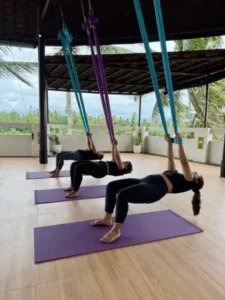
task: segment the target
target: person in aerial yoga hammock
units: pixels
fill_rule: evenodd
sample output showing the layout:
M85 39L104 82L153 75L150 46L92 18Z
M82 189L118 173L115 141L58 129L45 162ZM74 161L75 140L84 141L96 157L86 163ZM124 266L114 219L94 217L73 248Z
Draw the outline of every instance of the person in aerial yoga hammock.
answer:
M51 171L52 177L58 177L63 166L65 160L87 161L92 160L102 160L104 156L103 152L98 152L95 147L91 134L87 133L88 145L89 150L79 150L67 152L62 152L57 154L56 157L56 166L55 170Z
M160 174L150 175L142 179L127 179L110 182L107 186L105 202L105 213L104 217L91 223L91 225L96 226L100 225L111 226L112 224L112 215L116 205L116 211L115 222L111 230L106 235L101 238L101 241L105 243L109 243L120 237L120 230L126 218L128 211L128 203L153 203L160 200L168 193L183 193L192 190L194 194L192 201L193 211L194 215L199 215L201 203L200 194L200 190L204 185L203 177L197 173L191 170L182 145L180 135L177 133L176 138L179 142L179 158L182 166L183 174L177 172L175 165L173 151L173 146L172 141L169 135L165 136L168 143L168 170Z
M117 141L112 141L112 161L90 162L91 161L76 162L72 163L70 170L71 183L71 187L64 189L70 193L65 197L70 198L77 197L80 186L82 182L83 175L89 175L95 178L102 178L108 175L115 176L120 176L126 174L131 173L133 168L132 163L128 161L124 162L121 159L117 146Z

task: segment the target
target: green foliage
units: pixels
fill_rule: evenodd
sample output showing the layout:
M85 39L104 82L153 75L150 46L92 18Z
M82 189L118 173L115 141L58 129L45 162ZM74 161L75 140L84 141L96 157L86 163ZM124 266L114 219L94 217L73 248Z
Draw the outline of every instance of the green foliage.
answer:
M59 138L56 134L50 134L49 136L49 140L50 140L54 143L52 144L59 145L60 145Z
M9 112L0 112L0 123L19 123L38 124L39 120L39 111L34 109L33 111L31 107L28 114L20 115L14 109ZM125 118L113 116L113 122L115 126L124 127L133 127L137 126L136 114L135 113L129 118ZM55 111L51 111L49 116L50 120L50 124L61 124L68 125L68 119L66 115L63 115ZM0 134L31 134L31 129L21 128L17 129L13 128L0 128ZM102 115L96 117L88 116L90 126L106 126L105 117ZM79 113L72 111L72 116L73 124L79 126L83 127L82 120ZM132 136L133 132L132 130L121 129L123 128L117 129L115 127L115 135L128 135ZM63 134L67 134L68 129L52 129L50 134L56 135ZM72 129L72 134L81 134L79 135L85 134L83 128L78 129ZM144 126L148 127L152 124L146 120L144 120L143 123ZM108 134L108 130L99 130L99 134ZM159 124L154 126L160 126Z
M141 145L141 135L139 132L139 134L133 137L133 141L135 146L137 146Z
M1 59L1 54L2 54L6 55L11 53L13 58L13 55L12 48L7 46L0 46L0 79L8 79L15 78L29 86L32 86L32 84L29 79L28 79L30 75L35 74L37 74L37 63L30 62L26 62L6 61L2 58Z
M188 89L189 106L182 104L182 91L174 91L176 109L178 125L180 127L203 127L204 121L205 108L206 94L206 86L201 86L203 87L199 87ZM225 105L225 80L221 80L221 81L209 84L209 95L208 118L208 127L215 128L220 128L225 126L225 113L224 109ZM216 49L221 47L223 43L222 37L211 37L207 38L202 38L187 40L183 40L175 41L175 51L194 51L203 50ZM158 108L156 104L153 110L152 117L154 121L160 121L159 112ZM167 95L162 94L162 102L164 107L169 107L169 100Z

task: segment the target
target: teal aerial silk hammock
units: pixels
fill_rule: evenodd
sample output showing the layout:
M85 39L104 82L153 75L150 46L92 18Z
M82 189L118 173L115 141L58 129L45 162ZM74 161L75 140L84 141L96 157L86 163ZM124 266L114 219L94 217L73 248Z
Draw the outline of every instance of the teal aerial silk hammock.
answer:
M170 103L171 113L173 124L175 134L179 133L178 132L175 103L172 80L171 75L167 50L166 43L164 27L162 16L161 8L159 0L153 0L154 4L155 11L157 23L158 32L159 34L162 51L162 57L167 87ZM142 38L145 48L149 69L151 76L155 92L161 118L163 127L166 135L168 134L168 131L165 117L161 98L159 90L159 86L153 59L149 44L148 36L141 7L139 0L134 0L134 4L139 25ZM183 141L179 141L180 144Z
M161 7L160 0L153 0L155 12L158 31L161 46L162 54L162 58L165 75L168 94L170 103L172 119L175 133L176 135L178 132L178 128L177 123L176 112L174 95L173 86L170 68L169 59L167 50L165 32L163 20Z
M86 112L83 99L82 93L81 91L79 79L76 67L74 58L72 52L71 43L73 38L69 30L65 27L64 26L60 32L59 32L58 36L61 41L63 50L71 81L75 95L79 109L85 131L90 134L90 129Z

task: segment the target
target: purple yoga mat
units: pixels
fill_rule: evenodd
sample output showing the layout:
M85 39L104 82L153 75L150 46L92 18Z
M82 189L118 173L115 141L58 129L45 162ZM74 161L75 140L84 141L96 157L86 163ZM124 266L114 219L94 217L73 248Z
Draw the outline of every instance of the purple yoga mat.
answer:
M110 227L95 227L90 225L90 221L79 222L59 225L36 228L34 230L35 263L37 263L74 256L107 250L139 244L176 237L202 232L202 230L168 209L167 211L162 211L138 214L128 216L122 228L122 237L110 244L105 244L100 242L100 238L110 230Z
M53 175L48 172L50 171L41 171L37 172L27 172L26 175L26 179L44 179L51 178L51 175ZM70 177L70 172L69 170L65 170L60 172L60 176L58 177Z
M35 193L35 203L37 204L41 204L58 202L69 201L86 199L97 198L105 197L106 191L106 185L101 185L97 186L84 186L80 188L79 192L79 196L75 198L65 198L68 193L63 191L65 190L61 189L41 190L36 190Z

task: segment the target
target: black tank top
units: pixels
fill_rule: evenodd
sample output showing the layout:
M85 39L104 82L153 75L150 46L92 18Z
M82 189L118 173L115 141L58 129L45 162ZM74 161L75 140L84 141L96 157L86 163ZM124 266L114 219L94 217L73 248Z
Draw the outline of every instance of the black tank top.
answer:
M183 174L179 173L176 171L166 171L162 173L169 179L169 180L173 186L172 193L176 194L177 193L181 193L189 191L193 189L194 187L194 181L187 181L184 176Z
M79 157L79 160L98 160L99 158L98 153L95 153L91 150L77 150L76 152Z
M108 175L117 176L125 175L124 174L124 170L120 170L117 165L116 162L112 161L106 161L108 162L104 162L108 165Z

